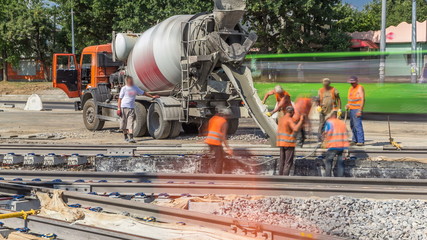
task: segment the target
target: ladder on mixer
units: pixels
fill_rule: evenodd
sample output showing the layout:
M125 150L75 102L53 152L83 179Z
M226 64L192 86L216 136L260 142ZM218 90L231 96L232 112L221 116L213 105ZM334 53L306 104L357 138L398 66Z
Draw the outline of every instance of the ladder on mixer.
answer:
M181 101L182 111L180 111L179 122L188 122L189 114L190 89L190 64L191 64L189 56L192 41L190 39L190 31L191 30L187 30L187 34L186 39L182 39L181 44L181 60L180 64L181 68ZM181 28L183 33L186 26L187 29L191 29L191 22L183 22Z

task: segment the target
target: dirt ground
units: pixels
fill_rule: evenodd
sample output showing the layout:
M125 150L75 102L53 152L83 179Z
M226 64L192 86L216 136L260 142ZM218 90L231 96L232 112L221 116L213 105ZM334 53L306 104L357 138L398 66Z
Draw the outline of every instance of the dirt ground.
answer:
M0 108L5 112L0 112L0 134L1 136L0 143L36 143L69 144L128 144L123 139L122 135L118 130L118 123L112 122L107 122L103 130L95 132L88 131L83 124L82 113L71 110L57 110L36 112L19 110L20 105L15 108ZM405 146L427 146L427 123L413 122L399 122L395 121L391 123L392 134L396 141L401 143ZM239 144L268 144L267 140L260 138L261 132L256 126L252 119L240 119L240 127L236 135L231 137L230 143ZM364 121L366 145L371 146L380 146L388 144L388 127L386 121ZM182 133L177 139L161 140L155 140L150 137L135 138L139 144L171 144L194 143L202 143L202 138L192 135L185 135ZM32 140L2 139L11 135L27 135L30 134L50 134L66 138L59 140ZM313 129L317 129L317 123L313 120ZM314 146L315 142L307 144L307 147Z
M52 82L36 82L32 83L24 82L10 82L0 81L0 95L30 95L34 93L37 94L45 94L55 89L52 86Z

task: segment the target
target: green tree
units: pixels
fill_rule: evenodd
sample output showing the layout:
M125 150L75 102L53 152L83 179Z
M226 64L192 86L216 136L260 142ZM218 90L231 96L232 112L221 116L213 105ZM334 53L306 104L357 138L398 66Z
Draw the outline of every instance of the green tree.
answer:
M62 27L59 34L65 37L66 41L59 48L67 51L71 51L71 8L73 6L75 26L75 39L76 51L79 52L85 47L92 45L102 44L110 42L112 37L112 31L121 32L131 31L134 32L142 32L155 25L159 22L171 16L179 14L193 14L206 11L211 11L213 5L212 1L198 0L191 1L173 0L136 0L132 1L124 0L94 0L90 1L82 0L55 0L54 2L58 4L59 10L59 23Z
M79 52L85 47L92 45L102 44L111 41L111 34L113 30L112 26L117 15L115 11L118 5L118 1L114 0L94 0L90 1L82 0L55 0L54 2L58 5L57 14L57 22L60 27L58 35L63 41L57 43L56 49L65 52L71 52L71 9L73 9L74 15L75 39L75 47L77 52Z
M1 57L3 72L3 81L8 81L6 72L8 63L12 63L14 65L18 64L20 57L27 53L26 44L26 40L31 36L29 30L31 23L29 19L23 13L27 12L26 6L19 1L7 0L1 0L0 21L0 43Z
M51 9L41 0L2 0L2 10L0 25L0 47L2 55L3 75L3 79L7 80L6 70L8 62L16 66L21 58L31 58L40 62L46 69L44 78L48 80L48 71L50 64L50 52L54 30L51 15Z
M37 60L45 67L44 76L46 82L49 78L48 69L50 69L51 63L51 56L54 38L56 33L55 29L54 20L52 17L54 8L49 7L45 4L43 0L27 0L27 13L26 11L27 19L31 22L28 29L30 37L24 40L26 47L26 56L33 56Z
M117 31L123 31L142 32L162 21L174 15L193 14L212 11L213 7L213 1L199 0L188 1L176 0L159 0L155 1L143 0L136 0L132 1L120 0L116 9L117 16L114 22L114 29Z
M355 30L359 31L363 31L378 30L381 28L381 0L374 0L374 1L366 5L364 9L359 13L357 20L355 23ZM387 26L397 26L399 23L404 22L411 23L412 15L412 5L411 1L407 0L387 0ZM427 5L425 0L417 0L417 21L421 22L427 20Z
M250 30L254 31L258 34L259 40L257 45L261 50L261 52L304 52L321 50L324 43L331 39L337 39L340 31L345 31L344 25L338 21L343 17L339 14L345 13L341 8L344 4L339 0L267 0L263 1L253 0L247 0L247 12L245 20ZM341 42L338 47L343 48L343 43ZM348 5L345 10L350 11ZM335 46L330 45L328 49Z

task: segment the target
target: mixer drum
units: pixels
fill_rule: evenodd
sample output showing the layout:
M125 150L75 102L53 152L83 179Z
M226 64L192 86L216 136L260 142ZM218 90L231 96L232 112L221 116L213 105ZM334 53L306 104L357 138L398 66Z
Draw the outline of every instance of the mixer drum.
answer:
M179 84L181 80L181 69L180 65L181 57L182 25L183 22L188 22L193 15L178 15L167 19L143 33L136 43L128 58L128 74L133 77L136 85L146 91L154 92L158 91L162 91L166 94L173 89L175 85Z

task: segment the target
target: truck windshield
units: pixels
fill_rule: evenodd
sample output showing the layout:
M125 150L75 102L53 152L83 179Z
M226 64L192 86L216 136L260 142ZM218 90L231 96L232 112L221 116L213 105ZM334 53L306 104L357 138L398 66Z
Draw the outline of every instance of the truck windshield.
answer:
M115 63L112 58L112 54L110 53L98 53L98 66L101 67L118 67L124 64L122 63L124 62L117 60Z

